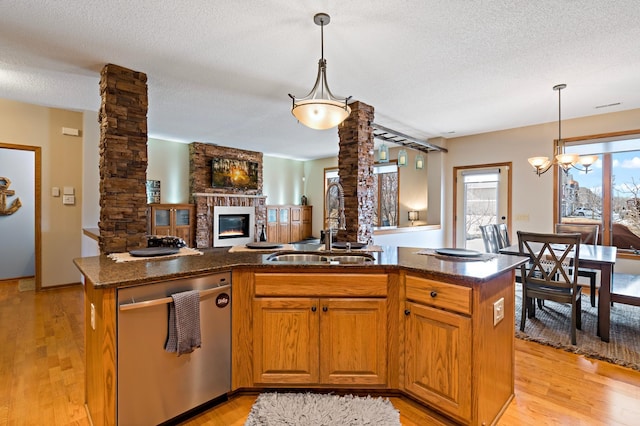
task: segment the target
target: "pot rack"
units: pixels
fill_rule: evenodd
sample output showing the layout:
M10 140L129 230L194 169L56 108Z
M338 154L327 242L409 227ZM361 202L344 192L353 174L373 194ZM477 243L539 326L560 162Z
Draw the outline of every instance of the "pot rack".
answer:
M370 125L373 131L374 138L400 145L413 149L427 153L436 151L439 152L448 152L447 149L431 143L425 140L421 140L407 135L375 123L371 123Z

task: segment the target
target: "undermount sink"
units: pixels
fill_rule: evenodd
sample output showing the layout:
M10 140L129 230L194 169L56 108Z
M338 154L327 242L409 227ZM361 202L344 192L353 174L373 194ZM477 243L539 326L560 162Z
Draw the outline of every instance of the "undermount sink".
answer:
M319 264L336 264L340 265L351 264L366 264L374 261L375 259L371 254L363 253L336 254L328 253L275 253L267 256L267 261L272 262L282 262L304 264L308 264L312 263Z

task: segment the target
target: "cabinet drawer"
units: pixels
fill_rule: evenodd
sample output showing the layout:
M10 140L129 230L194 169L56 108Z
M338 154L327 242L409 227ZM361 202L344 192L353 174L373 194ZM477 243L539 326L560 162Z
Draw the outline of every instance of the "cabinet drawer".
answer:
M471 301L472 289L467 287L459 286L438 281L410 276L406 276L406 298L427 305L445 309L465 314L471 314Z
M301 274L285 273L255 273L255 296L295 296L318 297L326 296L369 297L387 297L387 274L334 274L312 273Z

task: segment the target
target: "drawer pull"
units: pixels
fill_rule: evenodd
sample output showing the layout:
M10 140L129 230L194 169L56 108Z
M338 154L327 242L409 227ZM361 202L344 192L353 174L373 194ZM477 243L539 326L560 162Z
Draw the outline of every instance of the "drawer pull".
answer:
M431 291L430 295L433 299L434 298L437 296L437 292L434 290L435 291Z
M316 312L317 311L317 307L316 306L312 306L311 309L312 312Z
M404 312L404 313L406 316L410 315L411 311L409 309L405 309Z

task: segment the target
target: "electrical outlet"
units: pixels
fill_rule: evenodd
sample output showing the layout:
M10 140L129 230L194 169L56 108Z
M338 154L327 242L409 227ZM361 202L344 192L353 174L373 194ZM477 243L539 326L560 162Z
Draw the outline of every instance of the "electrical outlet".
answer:
M500 298L500 299L493 303L493 310L494 326L504 319L504 298Z
M91 327L94 331L96 327L96 319L95 306L92 302L90 305L90 321Z

